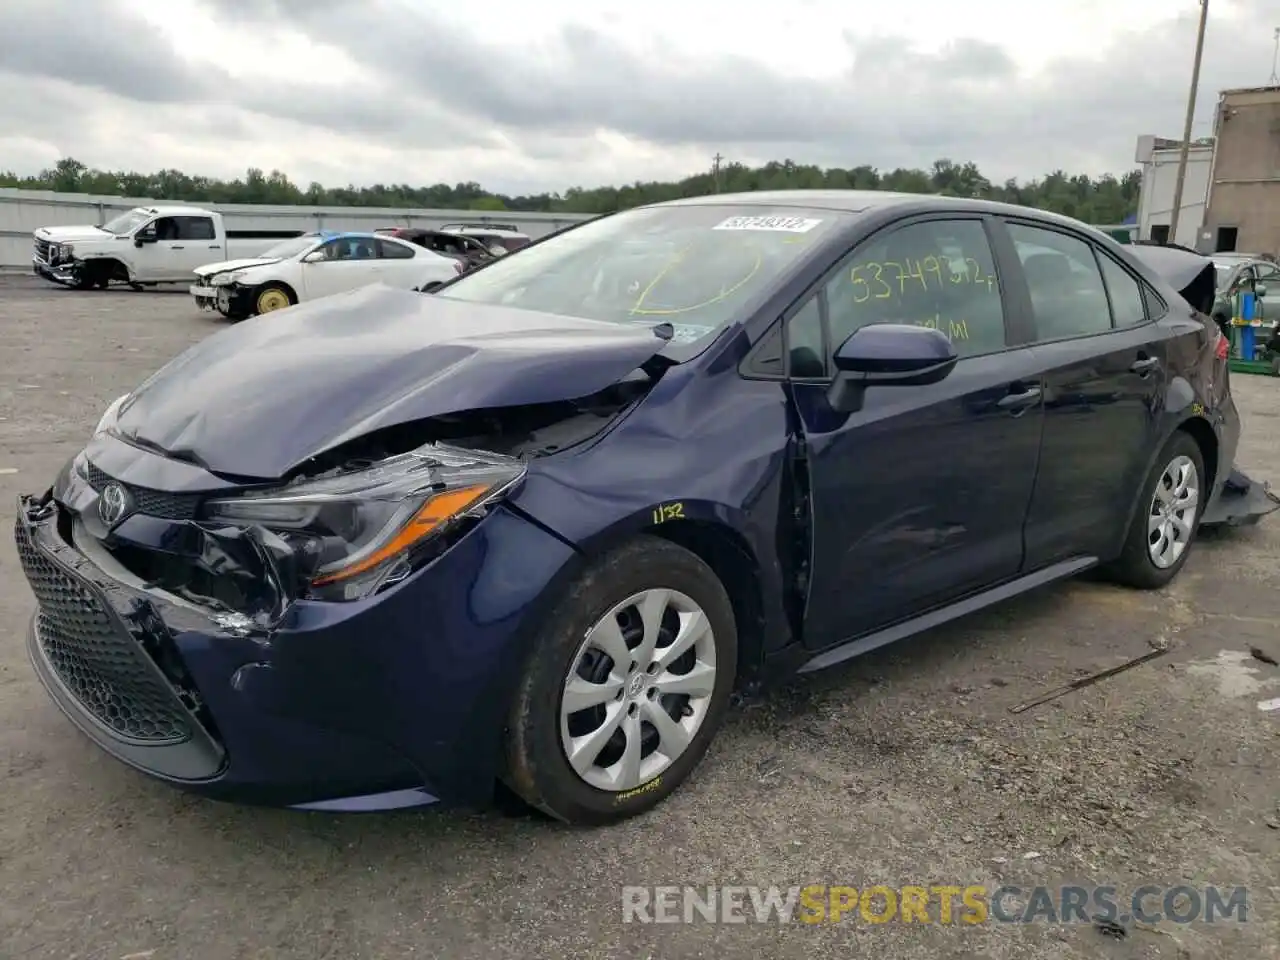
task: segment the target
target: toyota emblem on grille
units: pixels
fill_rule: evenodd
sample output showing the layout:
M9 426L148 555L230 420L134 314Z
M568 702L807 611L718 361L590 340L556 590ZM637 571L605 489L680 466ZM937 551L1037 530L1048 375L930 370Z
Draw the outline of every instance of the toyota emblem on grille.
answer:
M100 519L109 528L113 527L123 519L128 511L130 504L130 499L126 490L120 485L116 483L110 483L101 493L98 503L98 511Z

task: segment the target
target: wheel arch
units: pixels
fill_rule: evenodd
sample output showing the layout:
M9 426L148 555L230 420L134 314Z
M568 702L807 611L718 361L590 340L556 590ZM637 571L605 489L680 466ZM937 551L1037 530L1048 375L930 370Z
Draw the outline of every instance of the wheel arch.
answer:
M636 532L661 538L682 547L697 556L711 569L725 589L733 609L738 639L738 651L736 684L740 685L758 669L763 660L766 621L759 563L746 538L736 530L722 523L704 519L684 518L649 525Z
M1190 435L1200 449L1207 476L1203 484L1206 497L1213 491L1220 474L1220 466L1218 462L1219 448L1218 438L1207 421L1198 416L1190 416L1176 427L1175 432L1180 431Z
M292 305L297 305L300 301L297 291L291 284L282 279L270 279L255 284L253 288L253 298L256 306L256 300L264 290L270 287L277 287L283 290L289 297Z
M106 272L111 280L126 282L130 281L132 277L127 264L115 257L99 257L80 261L85 268L96 272Z
M1189 413L1177 420L1167 431L1151 453L1141 475L1143 479L1134 495L1123 529L1124 536L1119 541L1122 545L1144 506L1142 502L1144 491L1141 486L1154 467L1159 456L1171 439L1180 432L1189 435L1199 447L1208 477L1203 485L1206 497L1210 496L1219 475L1218 450L1217 437L1208 421L1197 414ZM1201 512L1208 506L1207 500Z

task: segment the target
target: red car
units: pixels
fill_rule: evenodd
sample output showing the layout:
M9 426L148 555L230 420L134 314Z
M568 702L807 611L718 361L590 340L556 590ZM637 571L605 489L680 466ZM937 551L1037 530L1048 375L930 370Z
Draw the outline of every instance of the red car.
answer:
M425 248L441 255L452 258L462 264L464 273L491 261L497 256L482 239L439 230L408 227L399 228L380 228L376 233L395 237Z

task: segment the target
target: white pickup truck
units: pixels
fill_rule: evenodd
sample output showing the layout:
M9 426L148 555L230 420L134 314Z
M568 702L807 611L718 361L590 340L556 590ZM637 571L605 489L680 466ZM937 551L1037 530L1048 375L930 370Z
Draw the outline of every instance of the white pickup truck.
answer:
M34 231L33 271L48 280L82 289L105 288L113 282L127 283L135 288L162 283L189 283L194 269L212 262L253 257L283 239L300 235L304 231L225 231L222 215L196 206L172 206L137 207L100 225L41 227Z

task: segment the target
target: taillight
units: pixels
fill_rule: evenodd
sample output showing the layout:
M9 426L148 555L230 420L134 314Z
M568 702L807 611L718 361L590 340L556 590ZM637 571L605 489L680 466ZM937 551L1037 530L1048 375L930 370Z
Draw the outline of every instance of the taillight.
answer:
M1224 360L1228 359L1229 353L1229 341L1219 330L1216 335L1215 350L1215 355L1218 360Z

